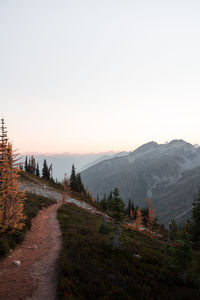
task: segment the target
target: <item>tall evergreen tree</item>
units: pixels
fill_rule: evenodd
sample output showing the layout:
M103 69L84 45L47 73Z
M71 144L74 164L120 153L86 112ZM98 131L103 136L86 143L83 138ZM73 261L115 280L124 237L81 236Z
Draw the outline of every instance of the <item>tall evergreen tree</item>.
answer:
M112 200L113 196L113 192L111 191L108 196L108 202L110 202Z
M77 191L77 179L74 165L73 163L72 167L70 179L70 186L71 190L76 191Z
M52 162L48 169L49 179L54 182L53 175L53 171Z
M30 158L29 158L27 166L27 172L29 172L30 174L31 168Z
M81 174L79 172L76 176L76 173L74 164L73 163L71 173L69 181L69 185L71 190L77 192L82 193L88 196L92 200L93 198L90 192L89 191L87 192L85 188L81 178Z
M39 164L37 162L36 170L36 174L35 175L39 177L40 177Z
M36 171L36 165L35 158L32 156L34 155L32 155L29 162L29 172L34 175L35 175Z
M127 214L130 218L130 213L132 208L131 207L131 200L129 197L128 204L126 211Z
M28 171L28 159L26 155L25 162L25 171Z
M113 191L111 191L108 196L107 199L107 210L112 211L113 209L112 205L114 204L112 203L113 197Z
M172 220L169 225L170 237L173 241L174 240L176 239L178 234L178 229L177 224L175 220L176 219L172 219Z
M113 191L113 197L111 201L110 209L112 210L112 215L115 219L118 222L122 221L124 217L125 213L125 208L123 200L120 197L120 193L118 188L116 187Z
M103 211L106 211L108 207L108 200L106 194L104 194L104 196L102 200L100 202L101 207Z
M21 162L19 165L19 169L23 171L23 164Z
M79 172L76 177L76 184L77 188L76 186L77 192L85 192L84 186L82 182L81 175Z
M49 169L45 158L44 161L42 171L42 178L49 180L50 178Z

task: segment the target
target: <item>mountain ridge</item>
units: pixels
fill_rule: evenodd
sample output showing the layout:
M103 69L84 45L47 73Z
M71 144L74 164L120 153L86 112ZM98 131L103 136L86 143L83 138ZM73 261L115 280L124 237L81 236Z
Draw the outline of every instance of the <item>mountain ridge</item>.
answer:
M158 144L155 142L150 142L143 145L124 157L115 157L99 163L82 172L81 174L84 183L93 194L102 197L104 193L108 193L118 185L123 199L127 203L129 197L133 198L134 203L139 205L146 206L146 197L150 196L159 218L161 222L167 223L171 215L174 217L180 215L185 210L189 209L191 206L200 184L200 149L185 141L176 139L164 144ZM170 212L170 206L175 209L174 214Z

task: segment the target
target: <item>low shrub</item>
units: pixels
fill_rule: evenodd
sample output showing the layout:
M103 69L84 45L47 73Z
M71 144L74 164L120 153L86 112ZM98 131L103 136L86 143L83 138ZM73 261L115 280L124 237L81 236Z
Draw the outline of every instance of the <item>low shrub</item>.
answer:
M102 234L108 235L112 230L112 228L110 224L108 223L102 223L99 228L99 232Z
M25 231L16 231L12 232L11 234L9 234L8 238L10 241L14 241L16 244L21 243L24 239L25 235Z
M160 275L161 271L166 255L161 245L140 232L134 232L120 228L120 246L113 249L111 236L114 230L114 225L109 223L104 223L104 218L100 216L94 216L72 205L63 205L58 211L58 218L63 236L63 243L59 259L58 299L85 299L89 300L100 299L138 299L142 300L157 299L167 300L176 299L198 299L199 295L198 289L194 286L184 286L181 282L178 286L176 281L172 281L169 285L165 274ZM134 254L138 254L142 257L138 259ZM185 298L178 297L186 294Z
M0 256L3 256L9 253L9 247L8 240L5 238L0 238Z

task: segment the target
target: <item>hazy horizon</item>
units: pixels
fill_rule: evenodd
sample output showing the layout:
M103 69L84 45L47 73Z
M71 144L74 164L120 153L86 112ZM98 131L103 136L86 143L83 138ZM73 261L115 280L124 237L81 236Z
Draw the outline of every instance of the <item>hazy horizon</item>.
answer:
M117 1L112 0L96 2L90 0L82 1L46 0L24 1L11 0L0 2L0 84L1 114L5 119L9 138L20 152L59 153L67 152L74 153L91 153L132 151L141 145L152 140L161 143L175 139L182 139L194 144L200 144L200 137L198 131L200 124L199 112L200 108L200 41L198 37L200 33L200 2L193 0L189 2L177 0L164 2L155 0Z
M36 152L32 151L22 152L19 154L24 155L28 155L26 156L33 155L45 155L49 156L54 155L71 155L71 156L75 155L79 156L78 155L82 156L85 155L102 155L111 154L109 155L116 154L126 152L128 152L126 153L132 152L143 145L152 142L158 143L156 144L161 145L167 144L175 140L182 140L185 142L189 143L190 142L186 141L182 139L173 139L169 141L165 141L165 143L159 143L156 141L149 141L143 144L142 144L135 148L131 150L117 151L112 150L108 151L96 152L87 152L83 153L73 152ZM200 148L200 145L196 143L190 143L191 145L195 146L199 146Z

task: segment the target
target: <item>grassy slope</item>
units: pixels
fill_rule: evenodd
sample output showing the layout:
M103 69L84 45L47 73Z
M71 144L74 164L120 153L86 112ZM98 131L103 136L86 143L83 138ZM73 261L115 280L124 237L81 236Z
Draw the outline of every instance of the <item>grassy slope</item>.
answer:
M193 286L183 286L180 282L175 282L161 273L163 264L166 257L165 250L162 246L141 233L121 228L121 243L118 249L113 249L112 245L113 225L109 224L109 232L106 234L101 234L99 229L103 221L102 217L98 216L93 216L82 210L72 205L63 205L58 211L58 217L63 235L63 246L60 255L59 262L60 274L58 288L59 299L107 299L139 299L143 300L148 299L199 299L199 292ZM134 254L140 254L143 258L140 260L134 257Z

